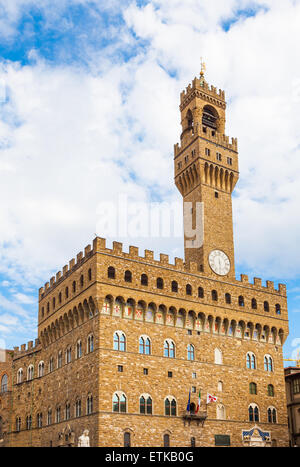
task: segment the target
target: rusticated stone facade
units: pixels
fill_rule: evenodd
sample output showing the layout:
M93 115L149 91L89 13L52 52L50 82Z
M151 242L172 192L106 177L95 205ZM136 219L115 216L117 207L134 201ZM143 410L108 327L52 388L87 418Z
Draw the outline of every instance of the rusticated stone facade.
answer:
M76 445L84 429L89 429L91 446L209 446L288 445L287 413L282 348L288 333L288 321L286 287L281 284L276 289L270 280L265 285L256 277L252 283L245 274L239 281L235 279L231 195L238 178L237 142L224 136L226 103L224 92L208 87L202 76L181 95L182 126L181 147L175 145L175 181L185 201L204 202L204 244L196 248L185 248L186 261L176 258L172 265L167 255L160 255L160 260L155 260L153 252L147 249L142 257L136 247L130 247L128 252L123 251L122 244L114 241L112 249L106 248L105 240L98 237L39 291L38 339L26 347L15 348L11 368L13 379L10 407L4 411L10 427L5 443L11 446L43 446ZM227 255L231 267L220 275L209 266L209 255L212 249L218 249ZM207 392L218 398L215 403L206 404ZM195 414L200 389L201 393L201 409ZM198 228L193 210L193 226ZM191 405L187 412L189 393Z

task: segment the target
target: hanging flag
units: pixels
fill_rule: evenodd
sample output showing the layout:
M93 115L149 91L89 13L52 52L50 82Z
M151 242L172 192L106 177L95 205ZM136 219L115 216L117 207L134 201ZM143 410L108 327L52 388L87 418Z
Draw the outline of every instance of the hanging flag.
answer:
M191 389L189 392L189 397L187 407L187 412L190 412L190 404L191 406L190 402L191 394Z
M201 399L201 390L199 389L198 399L196 411L195 413L198 413L199 409L200 411Z
M214 402L218 401L217 400L217 397L214 396L210 394L207 394L207 404Z

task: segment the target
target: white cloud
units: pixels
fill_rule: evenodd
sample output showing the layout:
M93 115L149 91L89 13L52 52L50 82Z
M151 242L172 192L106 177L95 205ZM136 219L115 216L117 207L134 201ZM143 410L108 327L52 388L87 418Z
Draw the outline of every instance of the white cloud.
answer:
M116 200L119 193L128 193L131 199L145 201L151 193L166 201L181 199L173 184L173 146L180 138L179 94L199 72L201 55L207 63L207 81L226 90L228 105L226 134L239 137L240 159L240 179L234 200L236 257L245 269L265 278L274 277L280 280L298 275L300 226L299 217L300 191L299 96L300 60L294 46L299 42L300 2L271 0L257 1L256 5L269 7L269 12L262 11L254 17L237 21L227 33L220 26L221 21L235 18L238 10L254 5L249 1L167 1L157 0L142 8L134 4L115 2L114 7L124 11L125 25L119 26L120 39L131 45L146 39L146 45L137 49L136 55L125 62L115 53L114 43L109 53L87 49L81 50L89 59L90 72L75 66L49 64L41 58L38 49L31 53L32 66L22 66L8 62L1 64L0 81L6 85L8 100L1 106L0 137L2 144L0 153L1 199L6 201L0 204L0 271L14 286L39 287L92 240L97 224L97 206L101 200ZM182 240L130 239L124 243L182 256ZM12 37L16 32L16 25L23 8L31 2L21 1L4 2L0 0L0 4L5 10L3 34ZM20 304L32 301L32 291L15 296L15 303L0 296L0 306L21 313ZM56 2L51 10L47 0L43 5L49 22L62 10Z

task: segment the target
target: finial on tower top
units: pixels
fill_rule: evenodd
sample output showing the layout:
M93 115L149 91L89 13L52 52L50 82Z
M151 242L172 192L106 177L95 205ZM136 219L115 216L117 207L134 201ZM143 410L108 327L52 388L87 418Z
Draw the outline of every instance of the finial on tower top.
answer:
M204 75L204 73L206 70L206 65L203 61L203 59L201 56L201 70L200 75L203 79Z

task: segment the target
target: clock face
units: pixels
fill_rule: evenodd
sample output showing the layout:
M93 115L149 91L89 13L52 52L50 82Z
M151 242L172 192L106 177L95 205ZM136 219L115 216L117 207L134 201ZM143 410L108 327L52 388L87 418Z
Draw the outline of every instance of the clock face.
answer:
M217 250L213 250L209 255L209 263L212 270L217 274L221 276L224 276L228 274L230 270L230 261L228 257L223 251Z

